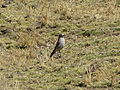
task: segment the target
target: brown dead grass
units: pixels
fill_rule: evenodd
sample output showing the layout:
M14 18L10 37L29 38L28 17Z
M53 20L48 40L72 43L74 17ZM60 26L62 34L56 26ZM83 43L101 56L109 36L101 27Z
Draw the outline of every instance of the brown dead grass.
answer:
M110 88L114 89L119 90L120 84L119 78L120 78L120 45L120 37L119 39L120 31L120 14L119 0L60 0L54 1L56 0L35 0L37 1L31 0L15 0L6 6L7 8L0 7L0 74L0 88L4 90L47 90L45 89L51 90L55 90L60 89L64 90L66 89L70 90L77 89L75 90L84 89L86 90L95 88L98 89L102 88L106 89ZM50 59L49 56L52 51L54 47L55 42L59 33L63 33L66 34L66 47L62 51L62 58L54 58ZM5 2L1 1L1 5Z

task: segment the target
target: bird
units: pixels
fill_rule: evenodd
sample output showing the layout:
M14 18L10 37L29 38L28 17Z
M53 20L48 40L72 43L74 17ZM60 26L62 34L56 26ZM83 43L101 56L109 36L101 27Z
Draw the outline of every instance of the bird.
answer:
M64 36L66 35L62 34L59 34L57 42L55 47L53 51L50 56L50 59L53 55L54 54L57 52L61 52L60 51L65 45L65 41Z

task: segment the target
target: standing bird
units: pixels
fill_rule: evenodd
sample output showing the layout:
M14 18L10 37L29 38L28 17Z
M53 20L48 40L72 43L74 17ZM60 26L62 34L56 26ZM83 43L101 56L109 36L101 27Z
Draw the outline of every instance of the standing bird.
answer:
M65 45L65 41L64 36L66 35L62 34L59 34L58 40L54 49L50 56L50 57L54 56L52 55L56 53L56 52L60 52L60 51Z

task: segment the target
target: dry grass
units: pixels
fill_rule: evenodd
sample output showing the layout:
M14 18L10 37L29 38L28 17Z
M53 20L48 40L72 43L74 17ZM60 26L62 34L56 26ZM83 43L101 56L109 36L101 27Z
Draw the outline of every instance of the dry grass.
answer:
M82 90L86 90L101 89L105 89L119 90L120 86L120 37L120 1L118 0L56 0L14 0L9 2L2 0L0 2L1 7L0 8L0 86L1 90ZM55 42L59 33L63 33L67 36L65 37L66 41L66 47L62 51L62 58L54 58L50 59L49 56L52 51L54 47Z

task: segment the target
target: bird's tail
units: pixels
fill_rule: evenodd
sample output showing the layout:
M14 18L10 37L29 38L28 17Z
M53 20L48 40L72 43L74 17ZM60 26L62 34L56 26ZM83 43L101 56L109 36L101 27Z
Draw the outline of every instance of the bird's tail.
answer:
M50 59L52 57L55 52L55 51L54 49L50 56Z

